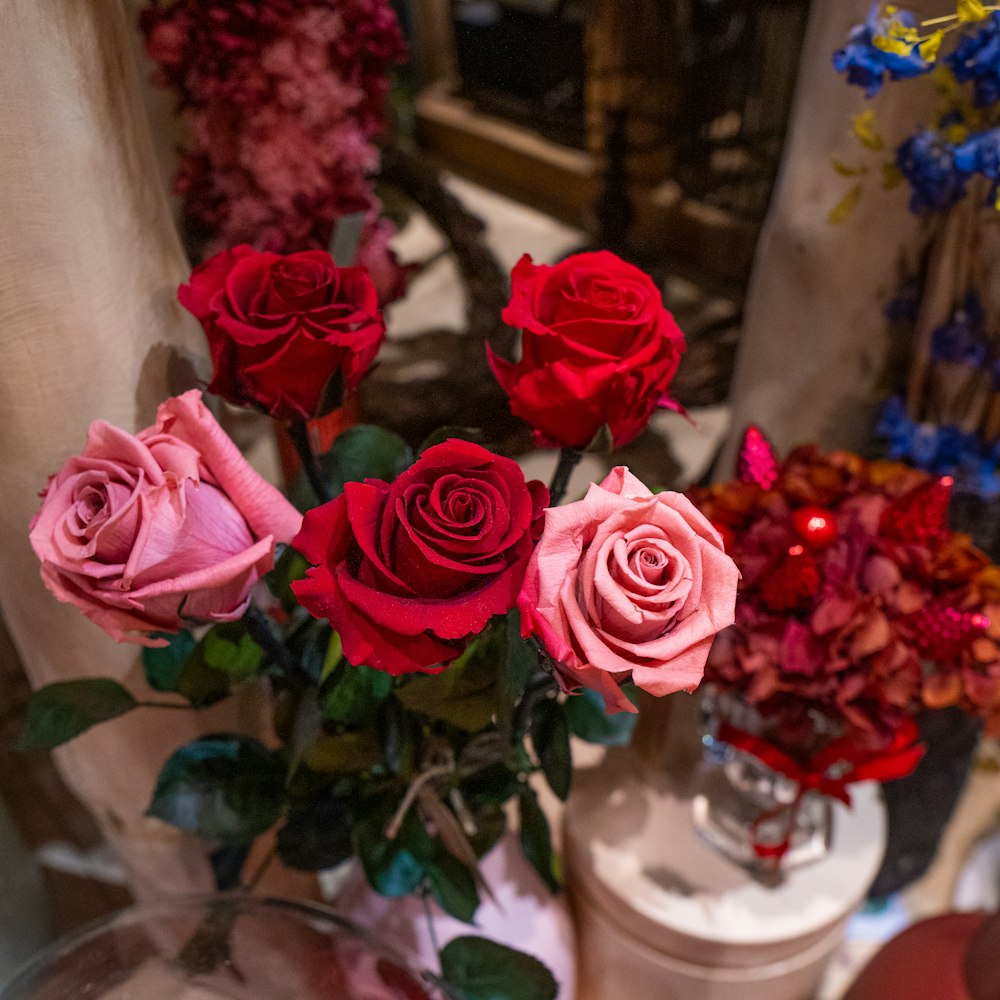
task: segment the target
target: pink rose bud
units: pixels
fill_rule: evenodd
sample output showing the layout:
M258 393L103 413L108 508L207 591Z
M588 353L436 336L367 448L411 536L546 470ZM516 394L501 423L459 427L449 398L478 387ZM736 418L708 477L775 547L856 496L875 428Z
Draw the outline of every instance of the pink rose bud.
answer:
M681 494L667 492L654 495L624 467L616 467L600 485L592 485L584 500L547 510L543 534L532 556L518 601L525 635L534 633L556 661L560 679L567 690L581 685L600 691L610 711L634 710L618 686L628 680L657 697L683 689L692 690L699 684L715 634L733 623L739 571L725 552L719 535L704 516Z
M301 525L301 517L282 495L253 470L204 405L199 391L193 390L160 405L156 424L134 436L101 420L92 423L83 453L68 460L48 484L30 530L31 545L40 559L43 582L58 599L74 604L116 640L159 645L145 633L177 631L188 623L228 621L241 617L249 604L251 588L273 567L275 542L289 542Z

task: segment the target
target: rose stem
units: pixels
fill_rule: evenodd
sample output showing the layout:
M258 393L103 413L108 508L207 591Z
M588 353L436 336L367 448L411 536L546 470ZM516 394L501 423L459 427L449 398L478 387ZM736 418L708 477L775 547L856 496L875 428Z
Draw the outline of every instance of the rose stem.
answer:
M292 675L298 670L298 665L288 648L276 637L265 614L255 605L251 602L243 618L248 633L255 642L265 651L266 655L284 671L286 675Z
M420 891L420 896L427 922L430 940L436 955L440 955L440 948L438 944L432 911L430 905L429 892L428 888L425 884Z
M563 448L560 452L559 459L550 486L550 506L557 506L564 497L572 472L580 461L583 455L582 450L574 448Z
M320 505L329 502L331 498L324 482L315 456L310 445L308 432L305 420L289 423L288 428L289 436L301 460L305 474Z

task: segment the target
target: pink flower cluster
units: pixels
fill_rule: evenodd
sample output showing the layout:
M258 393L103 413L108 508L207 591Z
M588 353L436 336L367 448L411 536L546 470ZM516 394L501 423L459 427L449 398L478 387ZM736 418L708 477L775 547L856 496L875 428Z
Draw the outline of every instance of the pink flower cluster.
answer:
M823 454L813 446L803 446L764 479L758 476L691 492L692 500L722 533L742 575L734 626L719 635L709 660L705 679L755 705L785 747L809 751L819 728L831 736L853 731L859 739L884 740L918 707L956 704L987 718L989 729L1000 729L1000 593L997 568L962 535L950 531L944 523L951 483L893 463L869 463L846 451Z
M370 179L380 164L374 140L383 130L388 67L404 59L405 45L388 0L152 0L140 16L148 54L158 65L157 82L176 91L190 128L190 146L182 155L175 183L190 219L214 234L210 252L242 243L280 253L327 246L338 217L364 211L367 221L356 262L370 269L384 302L401 295L406 277L387 247L392 225L382 218Z

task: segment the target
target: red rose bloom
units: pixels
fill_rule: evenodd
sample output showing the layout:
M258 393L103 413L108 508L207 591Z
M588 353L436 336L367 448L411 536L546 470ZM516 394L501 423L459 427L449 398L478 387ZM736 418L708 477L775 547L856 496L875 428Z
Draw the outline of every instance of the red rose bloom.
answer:
M514 365L489 351L489 362L497 379L510 398L512 412L533 427L538 445L586 448L604 424L610 425L614 446L625 445L643 431L657 406L671 405L666 395L684 349L684 335L664 306L658 289L646 274L607 251L574 255L554 266L536 266L526 254L512 270L512 298L502 315L505 322L522 330L521 359Z
M414 672L436 673L460 654L467 639L482 630L490 618L513 608L536 540L540 536L548 492L539 481L526 482L518 465L477 445L452 439L429 449L392 484L377 480L347 483L343 495L309 512L293 544L313 565L305 578L292 584L298 600L313 616L327 618L340 635L347 660L399 675Z
M208 389L236 405L260 409L283 421L304 420L321 414L327 382L339 372L347 389L355 388L368 370L386 334L374 284L363 267L338 268L328 253L316 250L284 256L240 246L214 256L193 270L189 284L180 287L178 299L201 323L207 336L215 372Z

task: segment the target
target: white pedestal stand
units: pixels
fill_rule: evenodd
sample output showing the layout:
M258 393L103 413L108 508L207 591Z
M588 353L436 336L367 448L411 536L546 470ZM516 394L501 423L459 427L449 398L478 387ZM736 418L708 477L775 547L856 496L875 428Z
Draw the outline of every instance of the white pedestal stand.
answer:
M839 942L846 919L861 902L879 866L884 849L886 816L876 784L852 785L853 810L835 804L832 845L826 858L788 873L777 885L766 886L701 842L691 822L691 801L673 791L668 777L643 764L633 750L612 750L599 766L576 773L573 793L567 807L564 837L566 877L578 918L579 1000L811 1000L828 959Z

